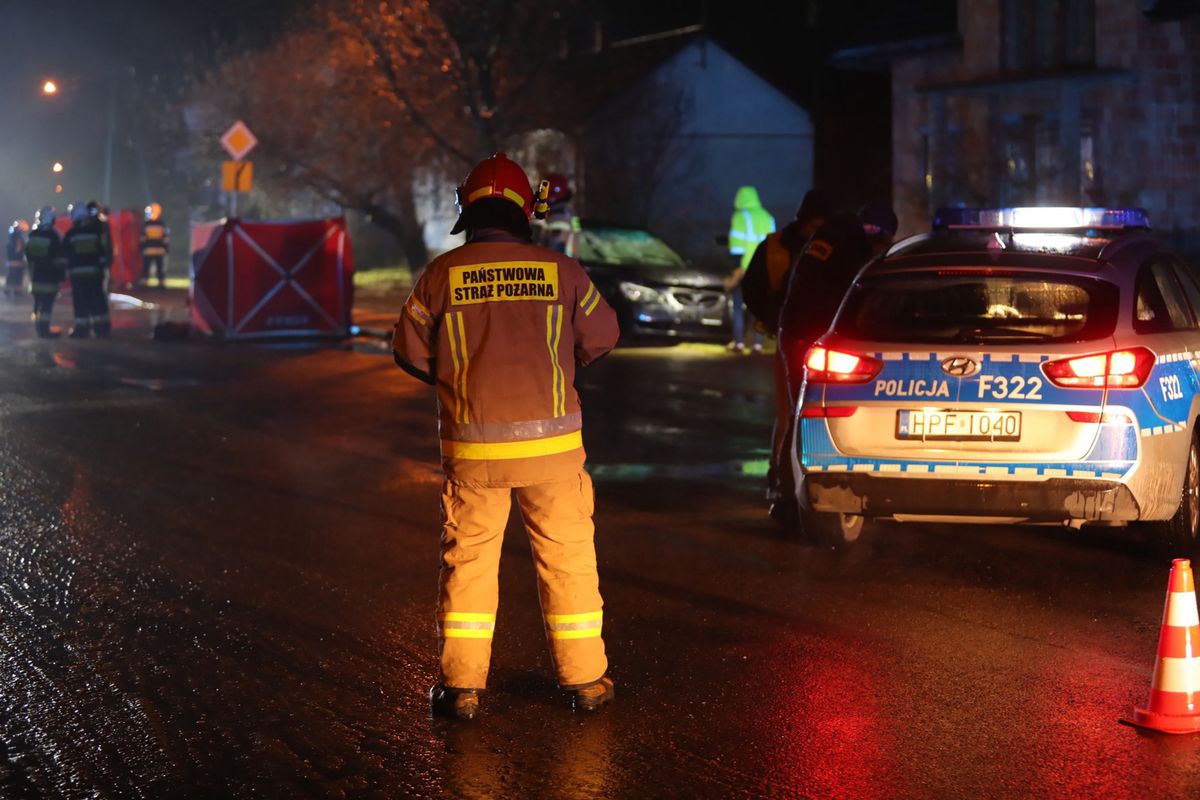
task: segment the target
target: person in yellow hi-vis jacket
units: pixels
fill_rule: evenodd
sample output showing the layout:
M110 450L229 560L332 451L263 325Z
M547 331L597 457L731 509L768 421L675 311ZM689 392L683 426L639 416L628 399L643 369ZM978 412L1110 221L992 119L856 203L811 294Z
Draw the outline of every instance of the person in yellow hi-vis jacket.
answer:
M460 215L452 233L467 231L467 243L434 259L420 276L396 323L393 347L397 363L414 377L436 386L443 469L440 590L437 609L441 679L429 692L433 712L468 720L476 715L487 680L498 606L498 572L503 536L514 492L532 545L547 636L560 687L571 691L575 708L592 711L615 697L601 632L603 616L594 545L592 482L584 468L581 407L574 385L576 367L590 364L614 347L619 334L616 316L576 259L531 243L530 217L535 199L525 172L501 152L477 164L457 191Z
M735 267L724 282L730 297L730 309L733 333L728 349L734 352L744 352L747 321L742 284L756 247L770 234L775 232L775 219L762 205L756 188L752 186L741 186L736 193L728 237L728 250ZM756 329L753 336L753 352L762 352L762 333Z

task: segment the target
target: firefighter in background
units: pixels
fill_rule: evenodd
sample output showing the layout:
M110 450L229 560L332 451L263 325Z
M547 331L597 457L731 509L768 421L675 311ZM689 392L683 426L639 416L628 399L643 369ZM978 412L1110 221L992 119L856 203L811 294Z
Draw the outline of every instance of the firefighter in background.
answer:
M105 223L100 218L100 206L93 201L87 204L74 203L67 209L73 224L63 242L71 284L75 318L70 338L85 338L92 333L104 339L110 334L111 326L106 287L108 266L111 262L111 246Z
M4 292L6 296L18 296L23 293L25 280L26 266L26 236L29 231L29 224L26 220L20 219L15 221L9 226L6 248L6 254L7 266Z
M755 186L741 186L736 193L728 237L729 253L735 265L733 270L725 280L725 288L730 295L733 337L727 348L734 352L744 352L747 317L741 284L756 248L771 233L775 232L775 221L772 215L763 208ZM753 341L753 352L762 352L762 332L755 330Z
M548 173L544 179L549 182L548 209L544 221L540 226L541 230L540 242L543 246L571 257L579 257L578 242L580 227L580 221L571 204L573 193L566 177L558 173Z
M143 226L141 236L141 250L143 261L142 283L148 285L152 276L156 274L159 288L165 286L165 261L170 245L170 231L162 220L162 206L157 203L152 203L145 208Z
M35 214L35 225L28 238L26 253L31 275L31 292L33 296L33 319L38 337L46 338L55 336L51 328L52 311L59 287L66 274L66 260L63 242L54 226L57 211L51 206L44 206Z
M498 573L503 536L514 492L532 547L546 632L559 686L571 692L575 708L590 712L615 697L601 632L602 606L595 556L592 483L584 467L581 408L574 384L576 369L594 362L615 346L619 333L616 316L576 260L531 243L530 216L535 199L525 172L501 152L477 164L457 191L460 215L451 233L467 232L467 243L432 260L417 282L396 323L393 347L396 361L408 373L436 387L443 468L441 562L438 610L440 681L429 692L433 712L463 719L474 718L487 681L498 602Z

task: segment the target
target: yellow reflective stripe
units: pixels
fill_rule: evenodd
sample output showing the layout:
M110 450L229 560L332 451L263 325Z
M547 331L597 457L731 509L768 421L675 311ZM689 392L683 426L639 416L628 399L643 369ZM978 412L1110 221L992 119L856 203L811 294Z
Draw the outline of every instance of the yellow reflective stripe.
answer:
M475 200L492 194L494 188L493 185L489 185L478 189L468 195L468 202L472 202Z
M556 304L547 307L547 343L551 361L551 370L553 405L553 417L565 416L565 377L558 356L558 348L561 340L562 320L562 307Z
M444 456L469 460L502 460L543 456L567 452L583 446L581 431L574 432L558 436L524 441L488 443L464 442L441 440L442 452Z
M463 315L459 312L457 331L459 338L459 350L462 361L462 370L460 378L461 416L461 423L470 423L470 411L467 400L468 396L467 385L468 387L469 355Z
M422 326L427 325L427 320L420 315L414 308L406 306L405 310L409 317Z
M596 628L580 630L547 630L549 638L554 639L572 639L599 638L601 635L601 629L597 626Z
M594 311L598 304L601 298L599 292L596 293L589 306L584 309L585 316L589 316Z
M596 292L595 285L591 283L589 283L588 289L579 304L581 309L586 309L592 298L594 293Z
M546 614L545 617L547 624L554 625L602 620L603 616L603 611L596 611L571 614Z
M495 622L496 618L496 613L476 612L445 612L439 616L441 621L448 622Z
M415 308L418 312L427 318L432 319L432 314L429 309L414 296L410 296L408 303Z
M514 202L524 209L525 201L523 197L511 189L505 188L503 192L504 197Z
M459 394L459 378L462 368L460 357L458 351L458 339L454 330L459 314L452 312L446 315L446 328L452 362L452 384L455 404L454 415L456 422L462 422L462 408L464 404Z
M453 366L452 382L455 400L455 420L459 423L469 423L469 411L467 403L467 375L469 364L469 357L467 352L465 330L461 312L452 312L446 315L447 330Z
M452 638L481 639L492 639L494 635L493 630L449 628L447 627L442 629L442 637L447 639Z

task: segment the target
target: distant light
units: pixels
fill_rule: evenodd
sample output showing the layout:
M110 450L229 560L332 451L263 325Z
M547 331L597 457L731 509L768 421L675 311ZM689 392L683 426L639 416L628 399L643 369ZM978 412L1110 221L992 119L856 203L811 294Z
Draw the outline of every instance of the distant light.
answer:
M51 168L54 173L61 173L64 168L62 163L56 161Z
M61 184L56 184L55 188L55 192L58 193L62 193L63 191L63 185Z
M58 93L58 87L55 81L51 80L46 80L42 87L42 93L45 95L53 95Z

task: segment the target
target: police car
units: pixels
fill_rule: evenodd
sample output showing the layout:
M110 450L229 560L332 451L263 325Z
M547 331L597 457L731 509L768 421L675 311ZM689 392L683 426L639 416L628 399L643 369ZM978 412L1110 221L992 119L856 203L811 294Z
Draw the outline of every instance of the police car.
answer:
M1142 209L1008 208L944 210L936 216L933 232L902 241L857 276L828 332L803 354L805 375L792 454L803 524L810 536L840 544L857 539L870 519L1123 525L1136 522L1175 545L1195 548L1200 517L1200 474L1196 426L1200 403L1200 284L1183 262L1148 233L1149 219Z

